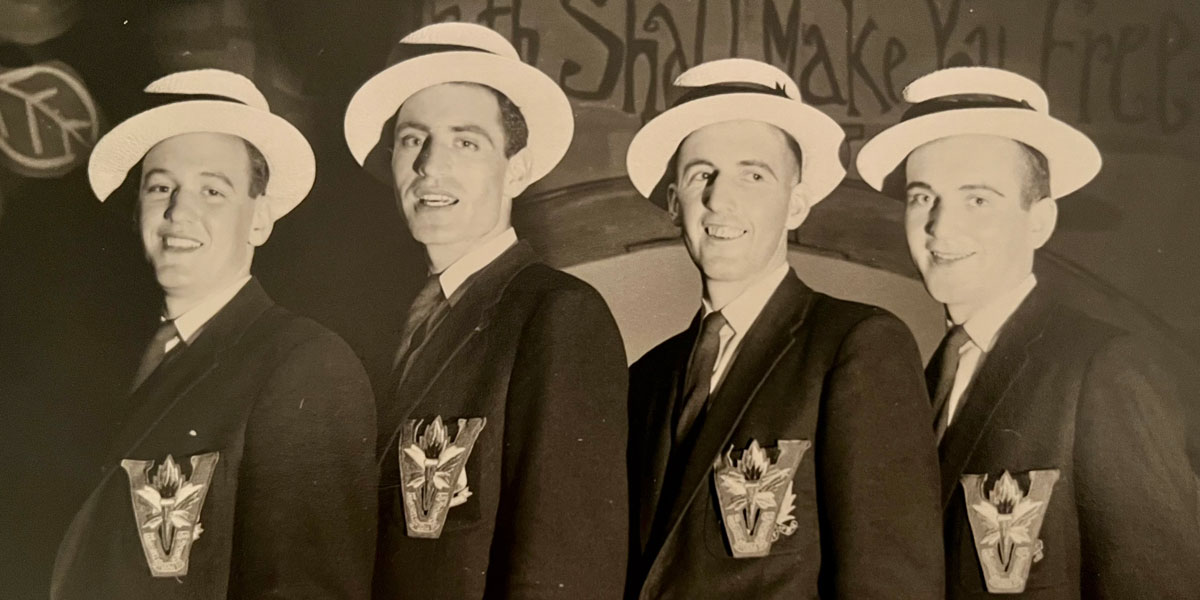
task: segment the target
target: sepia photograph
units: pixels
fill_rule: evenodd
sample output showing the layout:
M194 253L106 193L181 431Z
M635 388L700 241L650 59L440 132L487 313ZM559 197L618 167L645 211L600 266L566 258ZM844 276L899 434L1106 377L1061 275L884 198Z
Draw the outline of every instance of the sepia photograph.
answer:
M459 599L1191 600L1200 596L1200 2L1179 0L0 0L0 600Z

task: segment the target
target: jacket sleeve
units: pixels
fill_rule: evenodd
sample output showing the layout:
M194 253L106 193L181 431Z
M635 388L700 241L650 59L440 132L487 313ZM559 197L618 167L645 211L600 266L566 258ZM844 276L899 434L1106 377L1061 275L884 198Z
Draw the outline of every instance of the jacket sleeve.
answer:
M816 450L822 540L821 597L845 599L944 599L944 563L939 489L940 481L930 408L917 347L906 325L888 313L877 313L858 322L844 338L827 381Z
M1182 393L1181 379L1166 370L1166 363L1146 345L1125 336L1111 341L1092 357L1081 386L1077 417L1075 468L1081 542L1083 596L1090 598L1192 598L1200 588L1200 527L1197 522L1198 496L1196 476L1188 459L1186 402L1197 400Z
M376 531L375 411L369 383L355 355L338 337L328 333L294 346L274 370L261 391L248 423L238 493L230 597L260 599L366 599L370 594Z
M626 405L628 374L622 342L616 325L603 300L592 288L561 289L544 298L523 330L510 381L502 464L502 490L488 572L487 597L513 598L620 599L623 590L628 540L628 503L625 467L627 430Z

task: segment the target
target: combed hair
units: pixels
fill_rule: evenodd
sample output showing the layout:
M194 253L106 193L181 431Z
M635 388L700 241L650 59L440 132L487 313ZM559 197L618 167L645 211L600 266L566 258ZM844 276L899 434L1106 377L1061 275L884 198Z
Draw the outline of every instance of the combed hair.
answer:
M510 158L522 149L526 147L528 139L528 129L526 121L519 107L514 104L508 96L493 87L482 84L475 84L487 89L496 97L499 107L505 138L505 146L504 151L506 158Z
M1022 142L1017 141L1018 146L1022 149L1026 161L1027 171L1023 189L1022 207L1028 209L1034 201L1050 196L1050 177L1048 161L1044 154L1036 149Z
M265 193L266 188L269 181L270 173L269 166L265 158L256 146L247 140L243 139L249 158L250 173L249 192L248 194L250 198L255 198Z

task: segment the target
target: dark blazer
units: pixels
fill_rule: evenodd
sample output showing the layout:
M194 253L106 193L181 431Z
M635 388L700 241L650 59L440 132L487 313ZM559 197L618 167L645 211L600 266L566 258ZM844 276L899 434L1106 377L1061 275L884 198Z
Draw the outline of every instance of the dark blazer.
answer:
M1010 597L1037 599L1196 598L1200 593L1200 528L1197 523L1197 481L1186 456L1186 423L1181 397L1155 357L1155 351L1121 331L1053 301L1036 287L1002 328L991 351L987 354L940 446L949 599L988 597L972 532L961 478L966 474L1015 475L1032 470L1058 469L1040 531L1044 558L1032 564L1024 593Z
M676 476L681 485L667 485L672 419L700 321L650 351L632 367L630 402L630 476L636 511L633 527L639 559L632 561L630 596L638 598L845 598L930 599L942 597L941 545L938 534L937 470L930 411L921 375L920 357L910 332L900 320L880 308L840 300L812 291L790 271L749 330L714 397L693 450ZM752 440L772 448L782 439L812 442L793 477L797 531L774 542L767 557L734 558L724 533L714 479L713 461L729 449L744 450Z
M624 583L628 516L625 472L627 371L623 345L615 322L601 296L584 282L538 263L528 245L520 241L469 280L465 292L415 352L407 369L400 369L379 395L380 533L375 579L375 598L619 598ZM471 494L464 504L450 507L439 538L408 537L399 477L400 431L411 420L427 424L439 415L452 429L456 419L486 418L464 468Z
M374 407L368 380L353 352L335 334L274 304L254 279L205 325L189 346L170 356L130 397L131 415L120 428L97 485L75 517L59 549L52 584L52 599L82 599L367 598L375 538ZM194 485L200 478L188 457L217 455L198 515L204 532L192 543L186 576L152 577L133 511L142 502L123 460L152 460L160 475L169 454Z

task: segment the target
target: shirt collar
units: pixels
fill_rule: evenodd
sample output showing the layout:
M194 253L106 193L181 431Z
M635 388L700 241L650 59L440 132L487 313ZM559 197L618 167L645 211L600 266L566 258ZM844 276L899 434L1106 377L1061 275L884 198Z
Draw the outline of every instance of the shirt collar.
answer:
M201 328L214 316L250 281L251 277L247 275L228 287L210 295L193 307L173 320L180 337L184 343L190 343ZM165 322L167 317L163 316L159 318Z
M990 351L1000 329L1034 288L1036 284L1036 277L1031 273L1018 285L993 300L975 313L962 324L973 343L985 352Z
M789 264L785 261L782 265L766 273L748 287L736 298L723 307L720 311L736 335L743 335L754 322L789 271ZM712 305L707 299L702 299L702 310L705 317L714 311Z
M517 243L517 237L514 229L510 227L504 231L477 246L465 254L438 275L440 285L445 298L451 299L456 291L460 288L467 279L491 263L513 245Z

